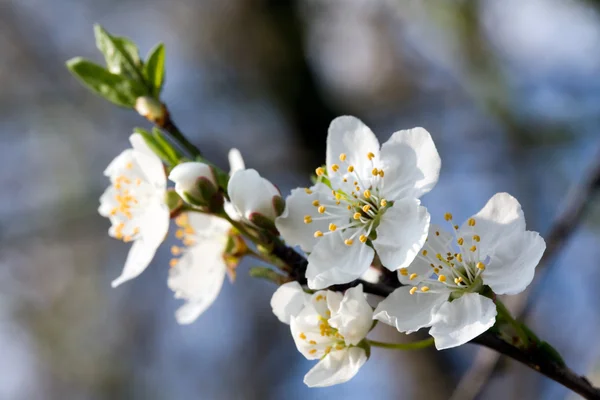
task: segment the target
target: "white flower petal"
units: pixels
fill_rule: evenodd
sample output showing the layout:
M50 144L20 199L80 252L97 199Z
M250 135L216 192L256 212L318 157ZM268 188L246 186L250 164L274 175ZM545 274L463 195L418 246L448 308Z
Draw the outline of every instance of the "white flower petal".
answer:
M385 179L384 196L389 200L395 200L405 198L418 198L432 189L438 180L441 164L441 160L434 143L428 131L423 128L418 127L412 129L395 132L388 141L383 144L381 150L381 156Z
M388 269L392 271L409 266L416 256L426 241L429 228L430 216L426 208L420 205L418 200L414 199L403 199L395 202L393 206L385 212L377 229L377 238L373 241L373 245L379 256L383 265Z
M328 322L334 328L338 329L339 333L344 336L345 344L356 345L368 334L373 322L373 312L371 307L368 303L363 292L362 284L355 287L348 289L345 293L342 300L337 309L331 307L332 315Z
M377 157L380 151L380 145L375 135L362 121L355 117L351 116L342 116L333 120L330 125L328 130L326 159L326 163L329 168L334 164L340 164L339 155L346 154L346 163L353 165L359 176L364 177L369 177L373 166L367 155L370 151Z
M168 231L170 214L168 207L163 204L156 204L149 207L141 222L140 229L142 236L135 240L129 252L121 275L112 282L112 288L116 287L123 283L140 275L147 267L152 260L156 251L164 239Z
M480 236L480 242L476 245L479 247L480 253L486 256L493 256L495 247L504 239L516 232L521 232L525 230L525 221L522 209L517 199L507 193L498 193L493 196L479 212L471 217L475 222L475 226L469 226L469 219L464 223L459 230L460 234L465 240L465 247L469 247L472 243L470 241L474 233Z
M166 176L163 163L160 159L148 146L141 135L137 133L135 133L130 136L130 142L134 150L133 152L133 156L146 178L146 181L152 184L157 189L166 190Z
M494 325L497 312L496 307L493 301L476 293L468 293L453 301L445 303L437 310L432 326L429 332L435 339L435 346L439 350L455 347L466 343L486 331Z
M495 255L482 273L482 277L485 284L490 286L496 294L507 294L511 295L519 293L525 289L533 280L535 269L539 262L545 250L546 246L544 239L536 232L528 231L523 232L516 232L508 238L501 241L496 248Z
M321 201L327 196L330 196L330 190L323 184L317 184L309 189L310 194L303 188L293 189L287 198L284 212L276 219L275 223L278 230L289 246L300 246L305 252L310 252L316 244L319 239L314 237L315 231L327 231L329 223L334 221L322 220L315 220L308 224L304 222L305 216L315 216L315 208L312 204L314 200Z
M245 168L245 164L242 156L239 150L235 148L233 148L229 151L228 155L228 159L230 167L230 174L232 174L237 171L246 169Z
M294 281L283 284L276 290L271 299L270 303L274 314L282 323L290 324L290 318L299 314L305 306L306 302L310 299L310 295L304 292L301 286L298 282Z
M310 387L326 387L346 382L355 376L358 371L367 360L366 353L364 349L356 347L353 347L343 350L331 352L311 369L304 377L304 383Z
M324 315L327 310L325 299L321 299L320 302L308 302L298 315L290 317L290 327L291 333L298 351L310 360L319 359L324 356L328 347L335 347L337 338L321 334L321 326L323 322ZM315 308L315 304L321 308L321 312L318 312ZM319 292L314 295L322 295L326 292Z
M225 238L221 236L220 240L203 240L189 249L169 271L168 285L170 289L174 291L177 298L185 299L186 303L176 311L176 321L181 324L190 324L214 302L220 292L226 273L226 266L223 257L224 242Z
M402 275L399 271L398 276L401 283L409 285L415 285L425 279L430 278L433 273L432 263L436 263L436 254L445 254L454 237L451 233L444 231L438 224L430 224L427 239L420 252L407 269L408 274ZM410 276L416 272L417 276L411 280Z
M321 289L333 285L347 283L359 278L369 267L374 257L374 253L373 249L366 245L359 242L351 246L345 245L340 233L334 232L321 238L308 258L308 265L306 275L309 288L314 289Z
M253 213L257 213L269 219L273 220L277 217L273 202L273 198L280 195L278 189L270 182L266 179L261 177L255 169L237 170L231 177L228 184L228 192L231 202L244 218L249 219Z
M404 286L397 289L379 304L374 312L374 318L387 324L395 327L399 332L412 333L424 327L430 326L433 323L436 310L443 304L447 302L451 291L444 293L426 293L418 292L414 294L410 294L411 286ZM440 286L440 291L444 289Z

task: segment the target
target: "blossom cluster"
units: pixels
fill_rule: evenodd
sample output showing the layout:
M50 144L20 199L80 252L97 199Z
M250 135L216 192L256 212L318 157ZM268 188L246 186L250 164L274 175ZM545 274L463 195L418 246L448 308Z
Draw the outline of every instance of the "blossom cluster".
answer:
M447 227L432 223L430 214L419 199L435 187L440 173L441 160L430 134L423 128L396 131L382 146L371 130L356 117L342 116L331 122L327 138L326 164L315 169L315 182L311 187L293 189L285 201L275 186L252 169L246 169L238 151L230 151L231 172L227 180L219 179L214 166L204 161L183 160L168 170L137 133L130 137L132 148L124 151L105 170L112 183L102 196L99 212L111 221L110 236L133 243L121 275L112 282L116 286L141 274L148 265L168 232L171 218L176 224L175 237L181 244L173 247L168 286L186 303L175 313L179 323L191 323L216 299L228 272L232 278L240 258L252 251L242 237L260 247L261 235L266 234L298 248L307 255L306 289L294 280L281 285L272 297L271 307L281 322L288 324L298 351L308 359L320 361L305 375L305 383L311 387L328 386L350 380L370 356L370 342L366 337L378 320L409 334L427 326L438 350L460 346L486 331L496 323L497 309L494 295L520 293L532 281L535 269L545 249L545 243L538 233L526 230L524 215L518 200L506 193L497 193L477 212L459 226L448 212L442 217ZM396 273L402 285L383 300L367 298L359 279L374 269ZM339 284L354 286L342 293L326 289ZM174 189L167 189L167 178L174 183Z

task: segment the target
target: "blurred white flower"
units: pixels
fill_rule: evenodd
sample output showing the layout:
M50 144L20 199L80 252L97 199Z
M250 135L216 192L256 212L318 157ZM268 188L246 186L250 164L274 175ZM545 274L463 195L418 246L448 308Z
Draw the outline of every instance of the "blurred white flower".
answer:
M399 271L400 281L406 285L393 292L388 298L381 302L375 311L375 318L396 327L399 331L410 333L424 327L431 327L429 332L434 338L437 349L456 347L469 341L493 326L497 313L496 306L492 300L479 294L486 284L497 294L515 294L524 290L533 279L535 269L545 250L545 243L538 233L526 230L524 216L520 205L515 198L506 193L498 193L491 198L481 211L467 220L461 227L453 224L451 214L446 214L445 219L451 223L454 236L435 225L431 226L428 239L419 255L410 266Z
M218 188L212 167L207 164L200 162L185 162L174 167L169 175L169 179L175 183L175 190L180 197L189 203L197 205L209 202L210 197L215 194Z
M161 161L146 144L141 134L133 134L129 137L133 148L125 150L110 163L104 173L111 181L111 185L100 198L99 213L103 216L108 217L112 224L108 235L127 242L133 242L121 275L111 283L115 287L126 281L136 277L144 271L151 261L157 249L164 239L168 231L170 212L165 202L166 186L166 177L164 168Z
M291 317L294 317L302 311L311 297L312 296L304 291L298 282L294 281L283 284L279 287L273 295L270 303L272 308L273 312L282 323L290 324Z
M178 227L175 236L181 241L183 246L172 246L171 251L175 257L171 261L168 283L169 288L175 292L175 297L187 301L176 311L176 320L181 324L190 324L212 304L220 292L227 270L227 265L224 255L228 240L228 235L231 225L223 219L212 215L192 212L179 215L175 221Z
M233 172L228 184L227 189L232 206L240 216L246 220L256 224L274 220L280 214L279 210L282 204L281 194L277 188L268 180L260 176L256 170L252 169L242 169Z
M304 376L304 383L310 387L323 387L343 383L354 377L362 365L366 362L368 357L366 350L358 345L365 337L371 328L373 312L366 299L361 286L357 286L346 291L344 295L330 291L318 291L309 298L304 300L305 304L300 311L296 308L290 317L290 324L291 332L297 348L308 360L321 360ZM299 304L299 298L287 303L294 303ZM275 311L280 306L272 304Z
M347 283L360 277L369 267L376 251L383 265L391 271L410 265L426 240L430 217L425 207L421 206L418 198L432 189L438 180L441 161L430 135L424 128L417 128L395 132L381 148L377 139L370 129L356 117L344 116L334 119L329 128L327 142L326 167L316 169L321 181L309 189L295 189L287 199L284 213L275 221L278 230L289 244L298 245L305 251L310 253L307 272L308 286L313 289L320 289L335 284Z

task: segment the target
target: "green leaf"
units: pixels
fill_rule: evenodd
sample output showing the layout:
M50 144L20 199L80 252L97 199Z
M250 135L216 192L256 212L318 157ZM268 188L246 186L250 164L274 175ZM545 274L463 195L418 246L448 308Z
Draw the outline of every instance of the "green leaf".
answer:
M152 131L152 135L157 144L160 145L164 152L168 157L172 165L176 165L183 156L167 139L165 136L158 128L154 127Z
M139 59L139 54L134 44L126 38L116 38L110 35L104 28L99 25L95 25L94 28L97 48L101 51L104 56L108 69L111 73L124 75L129 78L136 81L145 86L145 82L141 72L141 63Z
M140 134L144 139L146 143L155 154L164 162L169 165L173 165L167 152L163 148L160 143L158 143L154 137L144 129L135 127L133 132Z
M122 76L111 73L103 67L82 58L78 57L69 60L66 64L68 69L86 86L97 94L106 99L119 106L131 108L135 105L136 98L143 94L144 89L136 82L130 80Z
M558 351L552 346L548 343L544 341L542 341L539 345L538 349L542 353L549 359L553 361L559 365L563 367L566 366L564 359L562 357Z
M147 58L144 68L144 74L147 81L153 89L153 96L158 99L161 92L165 77L165 46L161 43L152 49Z
M143 64L140 57L138 48L137 48L136 44L129 39L125 37L113 37L114 41L119 44L128 55L129 57L138 68L141 68Z

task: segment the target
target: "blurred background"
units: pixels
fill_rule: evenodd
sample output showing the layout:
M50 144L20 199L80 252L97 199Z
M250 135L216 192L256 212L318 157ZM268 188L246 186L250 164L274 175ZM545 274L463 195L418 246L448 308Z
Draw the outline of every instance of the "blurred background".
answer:
M248 166L258 169L287 193L293 187L306 184L309 172L324 161L326 127L336 115L351 114L362 118L384 141L393 131L420 125L431 131L444 163L437 189L422 199L435 220L450 210L459 221L477 211L496 192L509 191L522 202L529 228L546 234L568 191L600 155L600 4L590 0L298 0L294 1L258 0L0 0L0 352L0 399L450 399L479 348L471 344L449 351L398 352L374 349L370 361L350 383L326 389L307 389L301 379L312 365L296 351L288 328L273 316L268 302L275 287L248 278L243 266L234 285L226 283L216 303L191 326L177 326L173 313L179 305L166 286L169 254L164 248L144 275L114 290L109 285L121 270L129 246L108 237L109 223L97 214L98 198L108 183L102 169L123 149L134 126L149 127L136 113L119 109L86 91L67 71L63 62L78 55L100 62L102 56L95 50L92 23L102 23L111 33L132 37L144 53L161 40L167 47L167 81L163 96L180 128L213 160L226 168L226 151L235 146L243 152ZM540 337L555 345L572 368L600 385L600 290L600 208L596 199L563 250L548 265L548 274L534 286L527 321ZM477 398L571 399L576 397L557 384L513 362L502 358ZM394 331L378 325L374 337L390 341L408 340Z

